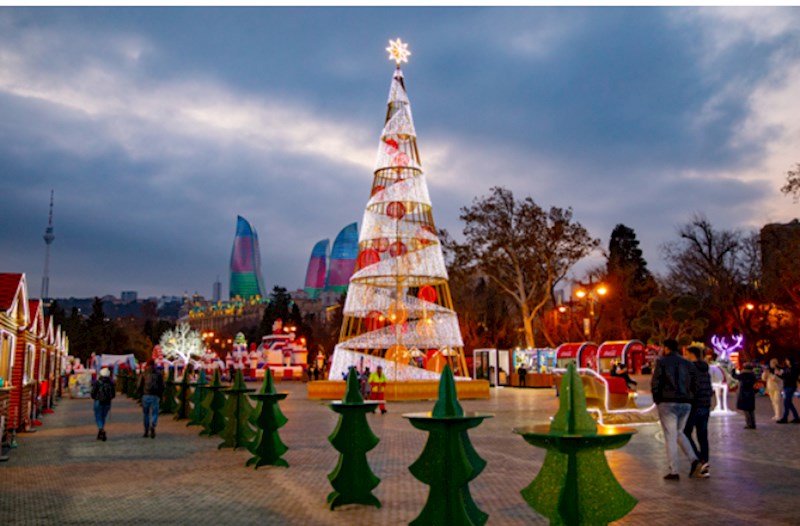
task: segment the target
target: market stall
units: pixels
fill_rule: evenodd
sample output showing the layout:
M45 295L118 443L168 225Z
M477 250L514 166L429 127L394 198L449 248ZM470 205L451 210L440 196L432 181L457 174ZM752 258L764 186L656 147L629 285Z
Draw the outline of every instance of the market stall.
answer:
M641 374L641 370L645 359L645 352L646 348L644 343L638 340L628 340L626 341L614 341L604 342L597 350L597 357L595 370L599 373L607 373L611 371L611 366L616 362L620 362L627 367L629 374Z
M566 368L569 362L574 362L578 367L595 369L596 355L598 345L592 342L579 342L575 343L565 343L559 346L556 350L556 364L557 368Z

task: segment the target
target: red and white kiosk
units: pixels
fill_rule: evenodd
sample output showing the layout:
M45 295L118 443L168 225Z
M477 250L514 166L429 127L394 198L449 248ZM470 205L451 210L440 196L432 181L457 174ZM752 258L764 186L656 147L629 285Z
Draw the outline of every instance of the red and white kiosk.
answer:
M627 367L629 374L641 374L641 370L644 363L646 347L644 343L638 340L628 340L626 341L614 341L604 342L597 350L596 366L592 367L599 373L603 373L610 372L612 363L619 361Z
M596 369L596 355L598 347L594 342L580 342L576 343L565 343L559 346L556 350L556 368L566 368L569 362L574 362L579 368L587 368Z

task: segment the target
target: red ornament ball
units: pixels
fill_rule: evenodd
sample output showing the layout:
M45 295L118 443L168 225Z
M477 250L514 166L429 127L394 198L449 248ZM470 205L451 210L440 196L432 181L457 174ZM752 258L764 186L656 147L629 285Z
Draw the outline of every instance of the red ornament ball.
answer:
M371 265L376 264L380 262L380 257L379 253L375 250L371 249L365 249L360 252L357 258L357 265L359 269L363 269Z
M436 301L437 297L437 293L433 286L425 285L419 289L417 296L421 300L432 303Z
M374 239L372 243L375 250L380 253L386 252L389 248L390 243L388 239L384 237Z
M388 204L386 210L386 215L396 220L400 220L404 217L406 213L406 209L403 203L397 201L393 201Z
M393 257L401 256L407 253L407 248L405 244L400 241L391 244L389 248L389 254Z

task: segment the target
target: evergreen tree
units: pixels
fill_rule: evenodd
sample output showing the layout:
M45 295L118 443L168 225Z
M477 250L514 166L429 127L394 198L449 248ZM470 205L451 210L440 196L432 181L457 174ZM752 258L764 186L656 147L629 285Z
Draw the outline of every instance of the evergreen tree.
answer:
M341 402L335 402L330 405L331 409L340 414L337 427L327 439L340 454L337 466L328 476L334 490L328 495L327 500L331 510L338 506L348 504L358 504L373 505L380 508L382 503L370 492L379 484L380 480L372 471L367 461L366 454L378 444L379 438L372 433L366 418L366 413L374 412L378 403L372 402L365 403L360 393L358 373L352 366L349 370L344 398Z
M286 398L287 393L276 393L271 369L267 368L262 386L259 392L249 396L258 402L250 417L250 423L256 428L256 436L247 448L254 456L246 462L246 466L254 465L256 469L260 466L269 465L289 467L285 459L280 458L289 448L282 442L278 433L278 429L284 426L288 420L280 410L278 402Z
M205 416L201 422L203 429L199 434L203 436L211 436L219 434L225 428L225 417L224 413L225 401L225 397L222 391L225 387L221 384L219 372L219 369L215 369L214 376L211 384L206 387L207 393L202 404L206 412Z
M606 274L603 280L611 292L603 299L603 320L601 338L606 340L629 339L634 336L631 322L651 297L657 293L658 287L655 279L648 268L634 230L622 224L617 224L611 234L606 269Z
M240 368L238 369L231 387L223 391L227 398L224 405L225 425L220 434L224 440L217 448L233 448L244 447L253 439L253 430L248 426L248 421L252 408L245 394L254 392L256 390L247 388Z

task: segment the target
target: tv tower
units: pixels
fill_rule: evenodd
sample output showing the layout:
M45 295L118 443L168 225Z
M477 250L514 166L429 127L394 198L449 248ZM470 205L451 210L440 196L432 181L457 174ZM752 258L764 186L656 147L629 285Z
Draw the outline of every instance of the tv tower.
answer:
M49 268L50 246L55 239L53 225L53 202L54 192L51 188L51 194L48 224L43 238L46 244L44 270L42 280L41 299L45 300L49 298Z

